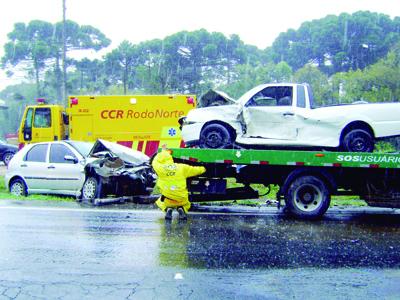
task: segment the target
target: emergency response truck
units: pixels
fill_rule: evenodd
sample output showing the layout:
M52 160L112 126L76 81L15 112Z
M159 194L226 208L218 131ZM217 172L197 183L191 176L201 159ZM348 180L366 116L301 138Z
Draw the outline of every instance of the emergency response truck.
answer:
M254 183L263 184L268 187L276 184L279 188L277 195L278 209L283 199L285 204L285 211L300 218L316 218L322 216L326 211L330 204L331 195L357 195L370 206L400 208L400 153L360 153L272 150L230 149L172 149L172 155L176 161L197 165L204 165L208 171L200 177L192 179L189 183L190 201L199 202L221 200L258 199L260 194L249 185ZM227 178L234 178L242 187L227 188Z
M195 95L126 95L122 96L70 96L68 100L68 108L58 105L46 104L43 99L39 99L37 105L26 106L19 129L19 139L20 147L28 143L68 139L80 141L94 141L101 139L115 142L145 153L151 155L156 152L159 146L165 143L170 147L181 147L181 140L178 119L187 114L189 110L195 107Z

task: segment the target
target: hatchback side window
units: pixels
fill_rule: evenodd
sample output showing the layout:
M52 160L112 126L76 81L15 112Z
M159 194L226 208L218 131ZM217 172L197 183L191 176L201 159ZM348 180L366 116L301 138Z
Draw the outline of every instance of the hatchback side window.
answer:
M25 157L25 161L38 162L46 162L46 156L47 152L48 144L40 144L32 147L27 153Z
M74 157L72 158L76 158L75 154L67 147L65 145L59 144L52 144L50 150L50 157L49 159L50 163L73 163L73 161L69 161L65 160L65 156L68 155Z

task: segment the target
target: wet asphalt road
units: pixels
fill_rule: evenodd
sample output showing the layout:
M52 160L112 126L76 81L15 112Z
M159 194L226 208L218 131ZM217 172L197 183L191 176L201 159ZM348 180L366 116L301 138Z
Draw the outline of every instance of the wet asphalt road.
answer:
M200 208L190 215L187 222L179 222L175 219L170 223L165 223L162 213L147 206L126 206L94 208L82 206L75 203L22 202L0 200L0 299L363 299L398 299L400 295L400 213L395 210L384 209L330 210L323 220L310 222L290 219L276 212L275 208L238 208L220 209Z

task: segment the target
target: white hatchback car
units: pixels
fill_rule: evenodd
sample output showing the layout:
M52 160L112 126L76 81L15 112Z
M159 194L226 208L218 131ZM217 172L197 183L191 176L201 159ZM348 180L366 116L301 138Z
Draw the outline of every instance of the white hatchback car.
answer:
M261 85L253 88L236 101L230 99L214 97L216 103L222 102L226 105L213 106L213 104L191 110L186 117L180 119L182 130L182 137L187 146L198 146L202 148L227 148L237 146L247 147L286 148L329 148L337 150L353 152L371 152L374 148L374 143L378 139L400 135L400 103L366 103L362 101L357 101L352 104L335 105L323 107L319 107L315 105L311 89L308 84L279 83Z
M68 195L83 198L91 201L96 198L101 198L108 195L123 196L148 195L154 186L156 177L149 163L149 157L142 153L118 144L98 139L95 143L72 141L63 141L45 142L27 145L16 154L10 161L5 177L5 184L12 194L19 196L35 193Z
M94 144L92 143L69 141L56 141L58 142L39 143L27 145L14 155L9 164L5 177L5 184L13 195L25 195L33 193L46 193L68 195L78 197L85 180L85 174L84 170L87 157Z

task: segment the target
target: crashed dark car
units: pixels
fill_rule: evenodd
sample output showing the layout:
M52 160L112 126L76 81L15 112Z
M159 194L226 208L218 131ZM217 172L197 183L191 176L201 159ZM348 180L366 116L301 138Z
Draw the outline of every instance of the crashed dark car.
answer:
M89 155L90 162L86 164L85 169L86 179L82 188L82 199L87 199L102 198L111 195L118 197L126 196L149 195L155 184L156 176L149 163L149 157L144 154L121 145L103 140L97 140Z
M0 141L0 160L7 166L9 162L14 155L18 150L18 147L14 145L8 144L5 142L1 140Z

